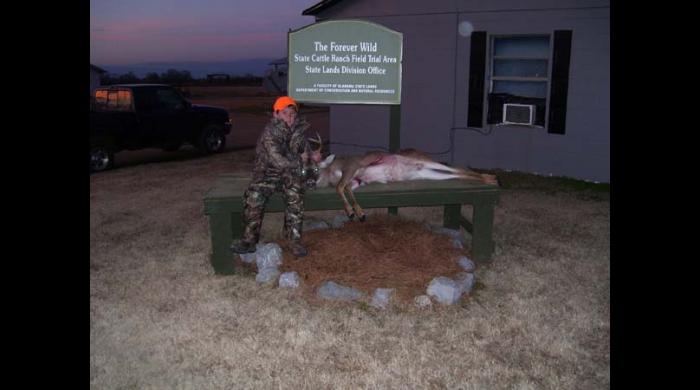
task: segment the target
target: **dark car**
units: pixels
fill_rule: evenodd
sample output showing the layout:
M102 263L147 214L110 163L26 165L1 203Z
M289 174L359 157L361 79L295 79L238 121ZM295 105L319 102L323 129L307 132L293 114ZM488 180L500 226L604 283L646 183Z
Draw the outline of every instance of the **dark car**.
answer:
M135 150L147 148L159 148L169 151L177 150L184 144L191 144L207 154L224 151L227 136L231 130L231 122L227 111L221 108L191 104L175 87L158 84L131 84L129 85L115 85L97 88L91 98L90 125L90 172L106 170L114 165L114 153L125 150Z

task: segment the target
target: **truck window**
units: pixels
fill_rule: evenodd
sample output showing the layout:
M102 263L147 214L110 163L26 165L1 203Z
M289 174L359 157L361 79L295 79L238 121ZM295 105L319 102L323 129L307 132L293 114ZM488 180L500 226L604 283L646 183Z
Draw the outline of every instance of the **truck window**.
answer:
M98 107L102 107L106 105L107 101L107 95L108 95L106 90L97 90L95 93L95 103Z
M157 89L156 92L156 97L158 106L165 109L174 110L182 107L184 102L180 95L174 90L170 89Z
M131 111L132 103L132 96L131 91L125 90L118 91L117 104L117 110L122 111Z
M112 110L116 110L118 105L117 106L118 100L118 92L116 91L108 91L107 109Z
M131 91L127 90L96 90L94 100L94 109L101 111L124 111L129 112L133 110L133 96Z

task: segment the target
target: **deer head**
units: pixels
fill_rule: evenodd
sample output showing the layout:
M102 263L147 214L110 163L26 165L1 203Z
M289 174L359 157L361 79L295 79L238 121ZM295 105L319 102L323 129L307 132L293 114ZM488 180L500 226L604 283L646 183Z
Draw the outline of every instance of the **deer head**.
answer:
M308 188L315 188L319 177L319 166L322 156L322 140L320 134L316 133L317 138L309 138L308 142L317 144L318 146L315 150L311 150L311 155L303 154L302 157L304 167L303 167L305 186Z
M308 138L308 141L311 143L317 144L317 148L314 150L312 150L311 155L306 157L309 158L307 159L318 165L321 161L322 157L322 151L323 143L320 135L317 131L316 134L316 138Z

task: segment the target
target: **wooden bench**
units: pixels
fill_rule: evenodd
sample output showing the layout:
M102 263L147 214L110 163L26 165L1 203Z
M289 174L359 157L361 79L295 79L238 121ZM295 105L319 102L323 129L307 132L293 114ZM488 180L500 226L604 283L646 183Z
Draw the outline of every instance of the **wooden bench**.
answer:
M498 200L500 190L497 186L476 183L463 180L449 180L441 181L418 180L383 184L375 183L361 187L354 191L358 203L364 208L388 208L390 213L397 214L397 207L422 206L444 206L443 227L457 229L461 226L472 235L472 256L475 260L484 261L490 260L494 247L492 236L494 216L494 207ZM212 251L210 260L216 274L230 274L234 273L233 255L229 248L234 238L240 238L243 232L243 195L250 182L250 177L228 175L220 177L211 189L204 195L204 212L209 218ZM326 187L306 191L304 209L308 211L319 210L343 210L343 203L333 187ZM285 207L281 195L277 192L269 200L266 206L266 212L283 212ZM461 207L465 203L473 206L471 222L461 214Z

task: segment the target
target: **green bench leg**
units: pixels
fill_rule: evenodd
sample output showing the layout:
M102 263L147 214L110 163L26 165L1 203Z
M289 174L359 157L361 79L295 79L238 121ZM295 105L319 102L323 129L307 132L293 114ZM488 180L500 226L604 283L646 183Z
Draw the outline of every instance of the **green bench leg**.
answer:
M473 213L472 226L473 230L472 235L472 254L475 260L484 261L490 261L494 248L493 236L494 211L495 201L486 201L473 204L474 209Z
M444 205L443 226L451 229L460 230L460 226L463 226L467 232L471 233L472 237L472 255L476 261L490 261L494 248L494 244L492 238L494 215L494 201L485 201L473 204L473 215L471 224L461 214L461 205Z
M452 229L459 230L460 226L461 206L460 204L452 204L450 205L445 205L443 215L443 226Z
M388 214L390 215L397 216L398 214L398 207L392 206L394 207L388 207Z
M229 275L234 274L233 253L229 250L233 237L240 237L242 233L242 219L240 213L235 213L227 214L213 214L209 216L210 230L212 249L210 260L216 274Z

